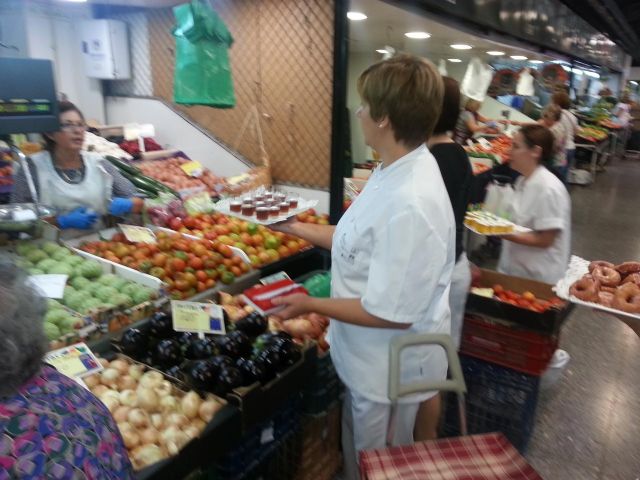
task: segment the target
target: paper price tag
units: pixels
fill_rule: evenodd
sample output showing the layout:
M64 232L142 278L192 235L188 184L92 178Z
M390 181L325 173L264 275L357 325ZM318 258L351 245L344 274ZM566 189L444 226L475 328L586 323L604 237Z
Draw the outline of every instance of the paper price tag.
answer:
M128 241L136 243L157 243L156 237L153 231L148 228L144 227L128 225L118 224L118 225L122 232L124 234Z
M40 275L33 275L29 276L29 282L37 288L48 298L63 298L64 290L68 276L61 274L44 274Z
M183 301L177 301L173 300L171 304L174 330L178 331L187 332L217 334L225 334L226 332L224 321L224 315L222 307L214 304Z
M484 138L482 137L480 137L477 139L481 146L487 149L489 149L491 148L491 144Z
M55 368L61 373L72 378L80 378L101 371L103 368L99 361L85 343L78 343L73 345L49 352L44 358L44 362L49 364Z
M203 171L203 166L199 162L195 161L191 161L181 165L180 168L188 175L194 177L198 177L202 175Z
M291 279L287 273L283 271L281 271L274 274L268 276L261 279L260 282L262 285L266 285L274 283L283 280L291 280Z

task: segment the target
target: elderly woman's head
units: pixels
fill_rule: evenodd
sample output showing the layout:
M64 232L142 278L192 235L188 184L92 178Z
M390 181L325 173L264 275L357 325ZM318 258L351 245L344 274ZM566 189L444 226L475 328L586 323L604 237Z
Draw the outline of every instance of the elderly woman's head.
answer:
M409 55L401 55L372 65L362 73L358 81L358 90L363 104L356 113L360 120L366 143L374 149L379 150L383 141L394 141L408 148L414 149L424 142L431 134L441 112L444 89L442 79L434 65L425 59Z
M47 344L43 329L43 317L46 311L47 303L27 281L27 276L8 257L0 256L0 396L13 394L21 385L35 374L40 369Z

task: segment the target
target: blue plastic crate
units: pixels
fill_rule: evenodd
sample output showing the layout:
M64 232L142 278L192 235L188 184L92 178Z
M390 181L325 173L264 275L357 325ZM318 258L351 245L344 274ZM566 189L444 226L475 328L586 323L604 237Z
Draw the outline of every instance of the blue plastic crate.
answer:
M461 355L460 359L467 388L466 407L468 430L471 434L501 431L521 453L525 451L533 431L539 390L539 377L524 374L511 369L473 358ZM443 433L447 436L456 436L460 434L460 426L455 395L450 395L446 403Z
M329 352L322 356L318 357L312 379L308 383L302 393L303 397L302 411L306 414L315 415L326 412L329 407L338 400L344 389L333 364Z

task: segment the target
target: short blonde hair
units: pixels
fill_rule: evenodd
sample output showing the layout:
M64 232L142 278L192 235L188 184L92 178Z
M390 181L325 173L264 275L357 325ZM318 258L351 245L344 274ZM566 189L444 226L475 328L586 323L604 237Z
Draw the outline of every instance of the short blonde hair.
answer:
M371 119L378 121L387 116L391 124L396 140L410 147L414 147L421 144L431 135L440 115L443 103L444 85L440 74L431 62L413 55L400 55L375 64L366 69L358 78L358 91L362 99L369 107Z
M482 104L480 101L470 98L468 98L465 103L465 109L466 109L470 111L478 111Z

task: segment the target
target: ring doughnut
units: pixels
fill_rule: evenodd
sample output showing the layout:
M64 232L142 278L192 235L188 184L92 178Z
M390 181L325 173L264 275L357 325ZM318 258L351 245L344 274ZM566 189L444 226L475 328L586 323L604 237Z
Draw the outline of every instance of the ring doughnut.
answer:
M594 269L592 273L593 277L597 280L604 286L614 287L620 284L621 276L619 272L613 268L603 266L599 266Z
M598 281L594 279L586 278L582 278L574 283L570 288L570 294L581 300L590 302L594 302L598 300L598 294L600 285Z
M616 290L617 290L616 287L601 286L600 289L601 292L605 292L613 294L615 294Z
M633 283L628 283L618 288L612 303L612 307L628 313L640 313L640 287L639 287Z
M622 276L626 276L635 273L640 273L640 262L625 262L621 264L614 267Z
M592 261L589 265L587 270L591 273L594 269L598 267L602 267L615 268L614 264L611 263L606 261Z
M640 286L640 273L634 273L625 277L625 278L622 283L622 284L633 283L639 286Z
M610 292L606 291L600 291L598 295L598 303L602 305L607 307L611 307L614 298L614 294Z

